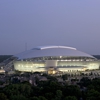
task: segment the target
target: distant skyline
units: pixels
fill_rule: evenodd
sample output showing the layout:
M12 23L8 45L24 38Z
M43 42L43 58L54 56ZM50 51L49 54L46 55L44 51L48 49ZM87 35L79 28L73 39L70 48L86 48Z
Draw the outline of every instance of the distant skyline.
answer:
M0 0L0 55L12 55L25 51L26 47L26 43L27 45L27 49L31 49L37 46L54 45L62 45L67 46L74 47L81 51L88 53L92 55L100 55L100 0L62 0L64 1L58 0Z

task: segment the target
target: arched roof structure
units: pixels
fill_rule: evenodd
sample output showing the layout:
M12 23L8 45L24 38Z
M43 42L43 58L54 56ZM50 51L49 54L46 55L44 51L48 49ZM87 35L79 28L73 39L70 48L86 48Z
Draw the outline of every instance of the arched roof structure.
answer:
M37 58L35 57L47 57L54 56L57 57L55 56L59 57L58 56L73 57L85 57L94 58L94 57L88 54L77 50L76 48L64 46L41 46L34 48L30 50L25 51L16 55L14 55L20 59Z

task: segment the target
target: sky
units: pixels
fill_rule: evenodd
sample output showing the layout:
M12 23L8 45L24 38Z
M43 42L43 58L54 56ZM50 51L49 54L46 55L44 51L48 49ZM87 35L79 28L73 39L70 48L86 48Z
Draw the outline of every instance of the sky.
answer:
M0 0L0 55L12 55L25 51L26 46L24 45L27 45L27 50L31 49L37 46L54 45L58 45L69 46L74 47L81 51L94 55L100 55L100 0Z

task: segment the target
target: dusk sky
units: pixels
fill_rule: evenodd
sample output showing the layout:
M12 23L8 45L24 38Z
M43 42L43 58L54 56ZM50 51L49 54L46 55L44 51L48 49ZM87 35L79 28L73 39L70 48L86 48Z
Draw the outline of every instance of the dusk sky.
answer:
M100 55L100 0L0 0L0 55L4 55L9 54L13 55L19 53L23 51L25 51L25 45L27 42L27 49L32 49L32 48L37 46L54 45L61 45L74 47L84 52L94 55Z

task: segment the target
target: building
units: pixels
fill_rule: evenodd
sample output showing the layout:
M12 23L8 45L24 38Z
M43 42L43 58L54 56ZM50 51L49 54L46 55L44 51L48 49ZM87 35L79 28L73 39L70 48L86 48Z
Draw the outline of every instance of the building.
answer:
M77 50L76 48L64 46L39 46L41 47L37 47L30 50L25 51L14 56L18 58L18 60L14 62L14 69L19 71L26 72L46 72L50 74L54 74L60 72L66 73L67 72L73 72L89 70L99 69L100 63L96 58L88 54Z

